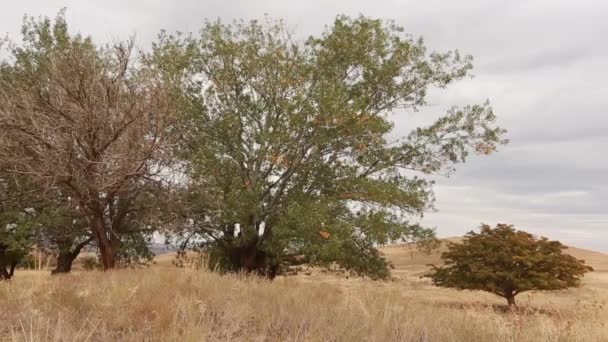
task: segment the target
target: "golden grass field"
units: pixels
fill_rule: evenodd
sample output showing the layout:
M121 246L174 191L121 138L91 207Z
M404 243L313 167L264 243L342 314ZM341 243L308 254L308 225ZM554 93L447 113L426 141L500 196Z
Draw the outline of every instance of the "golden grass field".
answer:
M582 288L546 293L524 293L516 297L521 308L515 312L500 310L504 299L486 293L435 288L427 279L420 279L428 263L438 263L438 253L426 257L404 246L384 248L384 252L395 264L395 282L378 282L357 278L326 274L316 270L309 275L281 277L272 282L238 275L222 276L213 273L171 267L171 255L160 255L153 266L146 269L117 271L108 273L76 271L69 275L52 277L42 271L19 271L11 282L0 283L0 340L15 341L441 341L608 341L608 255L572 248L568 252L587 261L597 270L586 276Z

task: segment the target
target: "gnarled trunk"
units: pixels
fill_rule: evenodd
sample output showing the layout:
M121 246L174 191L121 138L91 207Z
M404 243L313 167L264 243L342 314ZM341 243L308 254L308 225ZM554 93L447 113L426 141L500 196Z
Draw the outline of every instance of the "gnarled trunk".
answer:
M266 252L253 247L252 249L243 249L235 251L238 258L238 265L240 269L245 271L248 273L255 273L260 276L270 279L274 279L278 272L278 264L274 262L272 256Z
M71 249L73 242L72 240L67 243L70 245L62 247L57 257L57 264L55 269L50 273L53 274L68 273L71 271L74 260L78 257L84 247L90 243L94 239L91 237L82 242L78 244L72 249Z
M251 243L244 246L234 247L228 247L226 253L232 265L232 269L239 272L253 273L269 279L273 279L279 274L279 265L275 258L269 253L260 249L255 243Z
M51 271L51 274L55 274L68 273L71 271L73 263L77 256L77 254L75 255L69 252L60 252L58 256L57 257L57 263L55 269Z
M262 249L262 242L270 238L270 228L267 224L263 235L259 234L260 226L251 215L249 225L242 227L238 237L234 238L234 223L228 223L224 232L224 238L213 247L218 251L221 256L221 260L215 259L211 259L209 264L212 269L219 267L220 270L226 272L242 272L256 275L270 279L274 279L280 272L280 265L276 256L269 252Z

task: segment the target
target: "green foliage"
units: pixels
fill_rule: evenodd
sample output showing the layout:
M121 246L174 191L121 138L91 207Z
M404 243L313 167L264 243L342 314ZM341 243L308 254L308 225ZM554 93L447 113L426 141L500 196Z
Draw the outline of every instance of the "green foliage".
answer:
M117 251L117 260L121 268L122 267L137 267L146 265L151 262L155 255L150 251L149 246L151 242L151 236L147 236L138 232L137 234L128 234L123 236L121 240L121 246Z
M97 257L93 256L85 256L80 259L80 262L84 270L90 271L97 270L101 270L102 267Z
M39 265L38 261L33 255L29 254L26 254L19 262L18 267L26 269L36 269Z
M71 260L76 258L82 248L90 243L92 239L89 235L87 221L75 212L75 202L55 188L46 189L43 197L38 194L44 190L27 179L23 179L7 177L10 186L5 189L12 194L4 201L28 220L28 227L22 226L18 229L23 233L20 250L27 254L32 246L51 255L58 255L58 264L67 255L71 255ZM24 259L21 263L28 262Z
M470 57L454 52L428 53L422 39L414 39L393 23L362 17L352 18L340 16L322 35L302 41L295 40L284 23L270 20L233 23L207 22L199 37L161 34L150 58L165 72L165 80L181 90L184 132L184 144L177 147L190 181L183 200L188 219L185 232L181 231L186 241L200 243L211 249L211 267L227 270L252 270L299 262L330 268L335 266L374 278L388 279L390 265L377 249L378 245L398 241L428 243L434 241L434 231L415 223L433 204L432 182L420 175L450 171L455 163L464 162L470 151L488 155L505 142L504 131L494 125L495 117L488 104L455 108L429 127L417 128L394 143L385 139L394 126L389 116L402 109L415 110L425 105L427 90L432 87L442 88L469 75L472 66ZM235 237L235 224L240 224L240 235Z
M33 245L35 233L40 227L36 219L35 215L26 212L8 211L0 212L0 280L12 277L15 268L29 252Z
M11 278L15 268L30 251L41 228L41 222L40 217L36 211L28 205L29 184L21 179L0 174L0 280Z
M26 212L9 211L5 211L0 214L0 239L5 247L5 252L15 252L27 249L31 244L30 239L36 227L34 216Z
M32 87L38 82L47 84L52 81L49 77L56 66L52 58L62 54L65 60L73 57L74 52L80 50L89 54L94 54L97 50L90 37L83 37L79 34L70 35L65 17L65 12L61 11L53 21L47 17L39 19L31 17L25 17L21 30L21 40L20 44L9 41L4 42L10 54L11 59L4 59L0 65L0 79L6 87L14 82L29 82ZM41 92L40 96L46 95Z
M585 265L583 260L578 260L562 251L567 247L556 241L551 241L545 238L538 239L526 232L515 230L512 225L498 224L495 229L485 224L481 228L481 233L469 232L462 243L449 243L448 250L442 254L443 266L433 266L433 273L429 275L435 285L443 287L451 287L459 289L480 290L490 292L507 299L510 305L515 304L514 297L521 292L533 290L556 290L579 286L581 278L587 271L592 271L591 267Z

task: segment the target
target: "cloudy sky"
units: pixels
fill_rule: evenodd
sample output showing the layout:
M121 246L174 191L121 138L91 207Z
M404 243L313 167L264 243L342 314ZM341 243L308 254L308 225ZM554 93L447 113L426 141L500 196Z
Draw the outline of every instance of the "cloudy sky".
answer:
M439 236L455 236L477 227L482 222L493 224L499 222L512 223L520 228L576 246L608 252L608 88L608 45L604 42L608 34L608 1L519 0L501 1L477 0L444 1L438 0L411 1L405 0L308 0L302 1L202 0L91 0L87 1L22 0L6 2L0 12L0 33L7 33L15 38L24 14L54 16L60 8L67 7L67 17L72 28L103 42L136 34L139 45L146 46L161 29L196 32L205 18L224 19L261 17L265 14L286 19L301 35L318 34L337 14L364 15L394 20L415 35L423 35L431 50L458 49L475 57L475 78L464 81L447 90L432 92L429 101L431 105L418 113L399 113L395 117L397 133L406 133L413 126L443 112L451 106L478 103L490 99L501 125L509 130L510 143L493 156L472 158L449 178L437 177L437 212L426 215L424 222L437 228Z

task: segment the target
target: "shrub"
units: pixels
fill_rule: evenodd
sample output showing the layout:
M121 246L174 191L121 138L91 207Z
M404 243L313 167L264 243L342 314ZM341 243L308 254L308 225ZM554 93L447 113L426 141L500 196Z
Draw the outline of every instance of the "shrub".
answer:
M81 262L83 269L87 270L88 271L97 270L101 269L101 265L99 262L98 258L94 256L86 256L81 258Z

